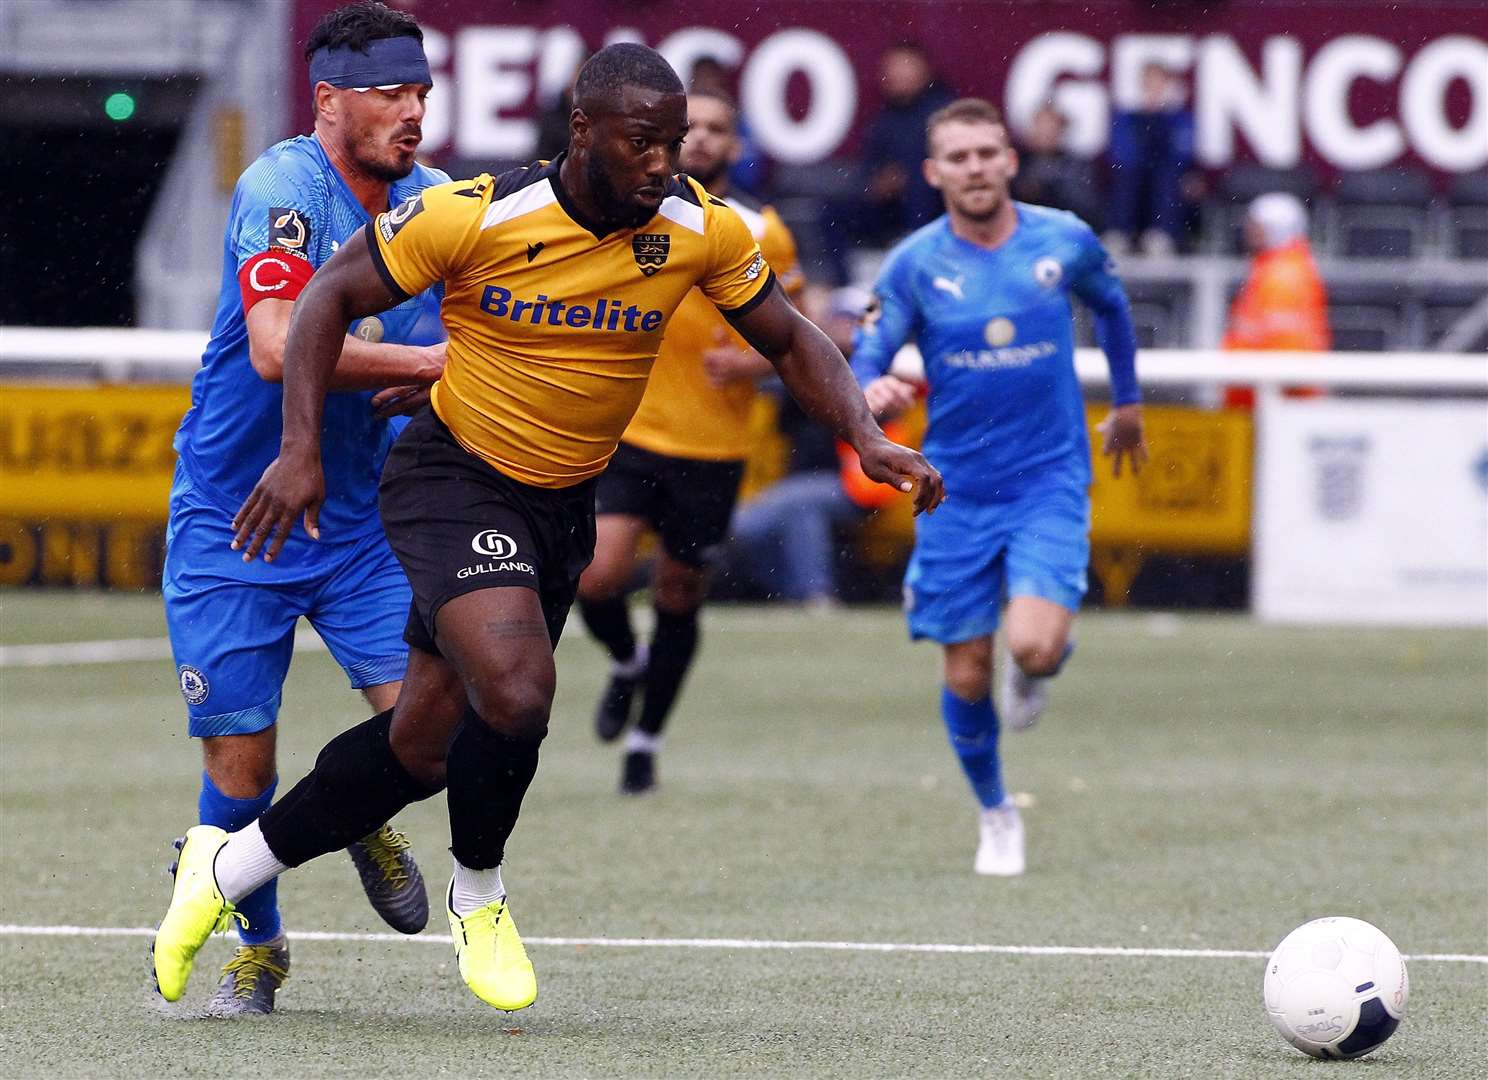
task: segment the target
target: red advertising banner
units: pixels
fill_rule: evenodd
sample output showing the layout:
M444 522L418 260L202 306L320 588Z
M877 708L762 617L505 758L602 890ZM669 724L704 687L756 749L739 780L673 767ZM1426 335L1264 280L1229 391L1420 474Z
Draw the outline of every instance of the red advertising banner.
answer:
M909 38L927 47L944 82L960 94L987 97L1003 106L1016 129L1044 102L1053 100L1068 115L1071 148L1090 155L1104 150L1112 107L1136 101L1141 68L1154 59L1186 75L1196 116L1200 164L1215 169L1243 159L1283 168L1305 162L1326 171L1369 169L1414 160L1440 176L1488 168L1488 6L1476 0L1439 0L1435 3L1323 0L1276 0L1019 2L1008 0L696 0L685 4L645 0L401 0L422 24L436 81L425 126L425 149L432 157L519 161L534 156L538 113L557 97L587 53L607 43L629 39L657 47L685 78L699 57L714 57L735 75L742 106L758 144L776 160L804 164L852 153L860 126L878 109L877 60L884 47ZM309 126L309 90L299 50L314 22L338 0L298 0L294 25L297 115Z

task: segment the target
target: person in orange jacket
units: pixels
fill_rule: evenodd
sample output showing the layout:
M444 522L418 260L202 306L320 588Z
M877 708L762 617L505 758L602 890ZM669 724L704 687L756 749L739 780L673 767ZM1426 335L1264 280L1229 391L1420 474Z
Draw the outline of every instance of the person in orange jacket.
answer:
M1299 199L1287 193L1274 192L1257 197L1251 204L1244 223L1246 242L1254 253L1248 277L1232 304L1222 347L1229 350L1274 350L1327 352L1331 346L1325 287L1313 258L1308 239L1307 211ZM1252 408L1255 394L1250 386L1227 386L1223 403L1228 407ZM1315 396L1320 392L1312 388L1289 389L1289 396Z

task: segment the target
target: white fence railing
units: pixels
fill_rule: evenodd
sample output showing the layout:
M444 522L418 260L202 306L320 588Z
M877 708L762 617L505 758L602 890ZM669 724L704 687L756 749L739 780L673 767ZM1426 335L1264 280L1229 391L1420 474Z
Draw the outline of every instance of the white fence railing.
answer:
M1300 384L1346 388L1433 392L1488 393L1488 356L1429 352L1368 354L1354 353L1322 354L1204 350L1144 350L1137 359L1140 382L1150 387L1212 383L1247 383L1265 386ZM202 332L95 328L0 327L0 378L40 379L60 377L89 378L106 382L155 381L188 381L197 369L208 337ZM1082 382L1100 386L1107 381L1106 363L1098 349L1077 349L1076 367ZM909 346L897 357L894 369L912 374L921 365L918 352Z
M1432 353L1336 354L1245 353L1208 350L1148 350L1139 357L1139 377L1154 399L1217 401L1217 385L1256 385L1255 462L1243 463L1250 500L1253 608L1263 619L1481 625L1488 621L1488 356ZM0 384L184 384L198 368L207 335L195 332L0 327ZM1105 358L1096 350L1081 349L1075 362L1081 380L1097 392L1108 380ZM1325 398L1289 399L1281 391L1288 385L1321 386L1336 392ZM918 353L908 348L896 360L896 370L910 376L921 363Z

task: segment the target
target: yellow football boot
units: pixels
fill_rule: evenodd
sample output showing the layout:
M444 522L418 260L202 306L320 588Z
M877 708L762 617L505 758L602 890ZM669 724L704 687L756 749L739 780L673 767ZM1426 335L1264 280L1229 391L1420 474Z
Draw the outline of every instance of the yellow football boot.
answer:
M213 933L224 931L234 919L247 924L218 890L213 870L214 859L229 837L224 829L200 824L188 830L179 855L171 904L152 941L153 966L158 990L165 1001L176 1002L184 993L196 953Z
M504 899L485 906L462 918L452 910L453 880L445 902L461 976L477 997L493 1007L510 1012L531 1006L537 998L537 985L534 971Z

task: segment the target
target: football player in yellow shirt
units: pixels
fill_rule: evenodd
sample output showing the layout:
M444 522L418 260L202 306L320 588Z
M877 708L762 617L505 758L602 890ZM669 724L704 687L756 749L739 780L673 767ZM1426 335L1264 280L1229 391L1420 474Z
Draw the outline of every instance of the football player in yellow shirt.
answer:
M596 733L603 742L616 739L631 721L636 696L642 699L635 727L626 735L620 791L637 795L652 789L663 729L695 654L699 633L699 611L708 590L708 555L726 536L752 440L749 426L757 378L772 370L769 361L746 344L699 288L691 291L670 320L643 399L596 489L597 533L594 559L579 581L578 602L585 623L615 663L595 716ZM681 167L711 195L729 204L748 227L786 294L794 298L802 283L793 237L774 210L730 194L728 171L740 153L735 102L716 91L692 91L688 98L688 133L681 152ZM660 550L651 584L655 621L649 645L637 642L625 596L635 572L638 543L648 529L658 535Z
M397 707L339 735L323 749L312 772L249 827L231 834L207 825L190 829L182 849L172 901L151 945L157 986L167 1001L180 999L200 945L234 920L234 903L285 870L359 839L405 806L446 788L455 868L445 900L461 976L478 998L502 1010L522 1009L536 1000L537 983L507 904L499 866L546 733L555 684L553 649L594 544L594 486L638 405L669 316L696 285L776 367L806 409L857 449L869 477L915 493L917 509L932 510L944 496L940 476L919 454L889 441L877 427L840 352L787 301L739 214L676 172L688 106L678 77L657 52L636 44L615 44L595 53L576 78L569 150L550 163L433 187L377 218L324 265L298 299L284 355L284 429L280 451L236 516L234 548L273 564L293 529L320 540L322 409L348 323L442 281L449 353L442 377L389 456L380 487L380 516L415 593L406 634L412 650Z

